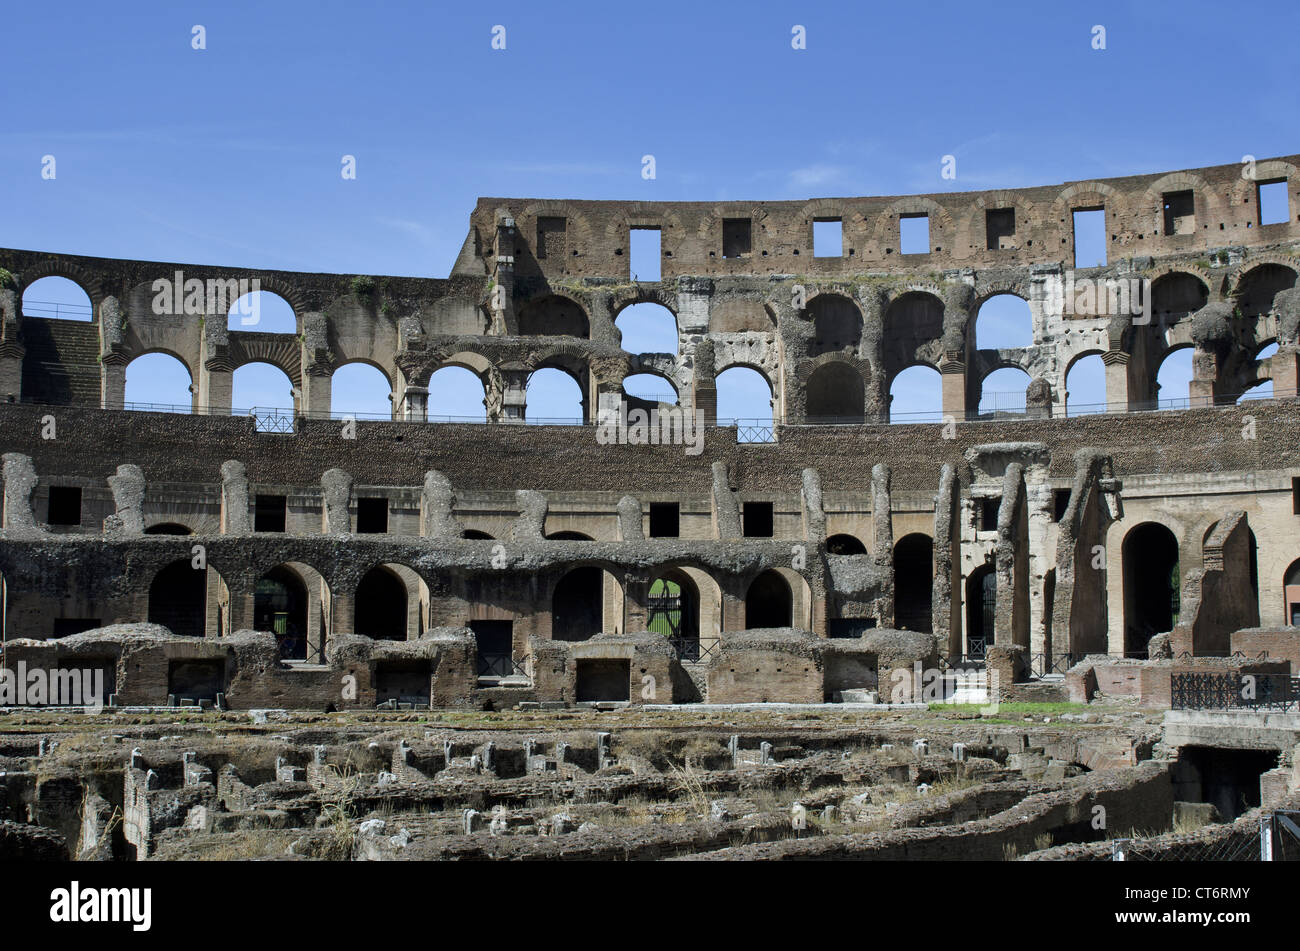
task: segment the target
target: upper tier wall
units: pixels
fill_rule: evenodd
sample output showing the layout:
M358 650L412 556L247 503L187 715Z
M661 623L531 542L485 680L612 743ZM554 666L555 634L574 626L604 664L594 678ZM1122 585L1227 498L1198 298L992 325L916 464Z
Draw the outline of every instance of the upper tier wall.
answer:
M904 196L811 199L803 201L655 202L480 198L471 220L471 233L453 273L467 275L492 273L497 256L512 257L518 277L630 279L629 229L660 228L663 276L800 274L832 276L867 271L896 271L1009 266L1074 261L1073 210L1105 209L1108 258L1196 253L1228 246L1267 246L1300 238L1300 154L1256 162L1252 171L1242 164L1015 189ZM1261 226L1257 185L1285 179L1290 203L1288 222ZM900 253L899 218L929 215L930 254ZM813 222L839 218L844 231L841 256L813 257ZM499 247L496 228L504 216L514 220L513 247ZM1168 216L1165 197L1192 192L1190 215L1177 201Z

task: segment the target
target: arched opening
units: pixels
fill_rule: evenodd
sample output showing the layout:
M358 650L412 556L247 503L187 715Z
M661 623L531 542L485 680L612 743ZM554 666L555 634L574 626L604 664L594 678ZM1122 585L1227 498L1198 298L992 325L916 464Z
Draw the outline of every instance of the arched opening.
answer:
M1033 324L1032 313L1028 302L1014 294L1006 293L991 296L980 306L975 319L975 349L999 350L1025 348L1033 345Z
M520 311L518 317L518 331L521 336L569 336L583 338L589 337L589 320L583 308L575 302L563 297L549 296L526 304Z
M988 374L981 383L979 410L980 415L1020 415L1026 411L1026 392L1031 380L1029 374L1018 368L1002 367Z
M648 589L647 614L647 630L671 638L682 660L698 660L700 653L700 600L697 586L682 570L674 569L653 580Z
M72 280L62 277L50 276L36 280L24 290L22 297L22 315L27 318L54 319L87 322L94 320L92 303L86 292Z
M1180 576L1178 541L1170 529L1158 523L1146 522L1132 529L1126 536L1122 546L1123 583L1125 618L1124 649L1126 654L1145 655L1149 639L1156 634L1170 632L1177 623L1180 603Z
M543 367L529 374L526 391L526 418L529 423L542 424L581 424L585 418L585 403L582 390L577 380L566 371L552 367Z
M428 386L428 420L483 422L487 419L484 384L477 374L461 366L446 366L431 374Z
M284 371L268 363L256 362L246 364L235 370L232 376L232 404L237 414L254 408L292 411L295 407L295 393L292 381Z
M593 541L592 537L583 533L575 531L558 531L545 536L548 540L561 541Z
M863 321L861 312L854 302L845 297L834 294L821 294L808 303L807 314L813 323L814 333L808 349L809 356L846 349L856 352L861 340Z
M1274 395L1274 389L1272 377L1263 375L1269 372L1262 367L1258 367L1261 378L1249 385L1238 399L1238 403L1250 400L1263 399L1272 399ZM1278 347L1277 342L1272 342L1263 347L1254 357L1255 362L1267 361L1277 353Z
M354 632L374 639L407 640L408 596L407 587L400 577L390 568L382 565L373 568L364 575L357 587L354 604Z
M145 528L143 533L154 535L166 535L187 536L193 534L192 530L186 526L178 523L160 523Z
M1208 289L1202 281L1190 274L1176 272L1161 276L1152 284L1151 295L1154 324L1157 329L1170 327L1203 307L1208 301Z
M602 569L596 566L583 566L571 570L556 584L552 599L552 639L563 641L584 641L601 631L604 617L604 581Z
M282 565L272 569L259 580L254 591L254 630L274 633L281 657L285 659L305 659L307 655L308 611L308 594L306 586L300 576L290 568Z
M1193 350L1189 345L1169 352L1160 363L1157 374L1157 409L1187 409L1190 403L1190 384L1193 378Z
M204 637L206 629L208 570L194 568L190 560L182 559L168 565L158 572L150 586L148 608L148 621L165 626L175 635L188 637Z
M1296 559L1287 569L1284 575L1284 623L1294 627L1300 626L1300 559Z
M942 421L942 379L938 371L928 366L916 365L903 370L891 381L890 390L889 421L893 423L921 423Z
M125 373L125 408L129 410L143 410L159 412L191 413L193 406L193 395L191 374L183 362L170 354L154 352L137 357L127 365Z
M289 334L296 335L299 331L297 319L292 306L283 298L272 292L259 290L245 294L233 302L228 312L227 329L231 331Z
M933 543L929 536L919 533L912 533L901 538L894 546L894 582L895 626L901 629L929 633L932 629Z
M640 400L652 403L663 403L674 405L678 403L678 394L673 385L666 379L655 374L640 373L627 376L623 381L623 390L625 395L634 400Z
M745 598L745 630L755 629L791 627L793 615L793 598L789 584L778 572L769 569L758 575L750 585Z
M966 653L973 659L983 659L987 650L995 641L996 593L996 574L993 565L981 565L968 576L966 587L966 630L967 642Z
M829 536L826 542L827 553L835 555L862 555L867 554L867 549L863 542L853 535L842 533Z
M624 308L617 316L615 324L621 334L621 348L628 353L639 354L660 353L678 356L680 344L676 319L672 312L662 305L651 303L637 303Z
M759 372L749 367L732 366L716 376L717 402L717 421L719 426L736 425L770 426L773 421L772 389L767 379Z
M1281 265L1269 263L1254 268L1242 276L1234 297L1242 315L1246 317L1254 317L1268 314L1273 310L1275 296L1280 292L1295 286L1297 278L1296 272Z
M388 377L380 370L366 363L354 362L340 367L334 371L331 380L330 394L331 400L331 417L344 418L388 420L393 418L393 389Z
M852 366L842 363L827 363L816 369L809 377L806 386L806 421L810 423L862 423L865 415L865 389L861 374Z
M493 540L494 536L482 531L473 529L467 529L462 532L462 538L468 540Z
M1065 407L1067 416L1077 416L1106 411L1105 366L1101 355L1095 353L1080 357L1071 364L1066 377Z

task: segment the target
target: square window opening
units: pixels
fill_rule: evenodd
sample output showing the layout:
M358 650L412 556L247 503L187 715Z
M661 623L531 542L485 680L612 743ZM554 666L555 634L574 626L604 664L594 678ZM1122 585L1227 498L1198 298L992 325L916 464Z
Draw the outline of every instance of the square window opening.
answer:
M650 537L679 537L680 529L680 512L678 503L650 503Z
M359 498L357 502L357 533L362 534L382 534L388 532L388 498Z
M750 254L752 250L752 224L749 218L729 218L723 220L723 258L737 258Z
M1007 250L1015 248L1015 235L1016 229L1014 208L990 209L986 211L986 222L987 250Z
M1289 200L1286 179L1258 183L1257 187L1258 195L1258 203L1261 225L1285 223L1290 221Z
M813 221L813 249L814 257L843 257L843 239L842 218L820 218Z
M745 502L743 508L743 533L745 537L762 538L769 538L774 536L774 505L770 502Z
M1104 207L1073 210L1074 264L1075 268L1087 268L1106 265L1107 261L1105 214Z
M905 254L929 254L931 249L930 240L929 215L902 215L899 221L900 243L900 253Z
M254 532L274 532L283 533L286 529L287 498L283 495L266 495L258 494L255 499Z
M640 227L630 229L630 271L632 279L639 282L656 282L661 280L661 230L656 227Z
M49 507L47 524L61 526L77 526L81 525L82 491L80 487L51 486L49 490Z

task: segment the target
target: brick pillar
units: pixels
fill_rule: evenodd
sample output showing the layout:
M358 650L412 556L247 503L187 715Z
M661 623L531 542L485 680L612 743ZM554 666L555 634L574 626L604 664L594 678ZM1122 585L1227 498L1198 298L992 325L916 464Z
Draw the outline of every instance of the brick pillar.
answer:
M1300 372L1298 372L1298 358L1297 345L1293 344L1279 345L1278 350L1270 360L1274 396L1280 398L1300 395L1298 388L1300 381Z
M125 357L114 355L101 357L101 406L105 409L122 409L125 401L126 364Z
M1218 358L1216 353L1197 346L1193 355L1193 377L1189 384L1189 395L1191 407L1210 406L1214 405L1216 394L1216 382L1218 374ZM1178 398L1173 394L1163 394L1164 398Z
M939 366L941 375L942 409L944 417L951 417L958 422L966 420L967 366L960 358L960 352L948 351L944 356Z

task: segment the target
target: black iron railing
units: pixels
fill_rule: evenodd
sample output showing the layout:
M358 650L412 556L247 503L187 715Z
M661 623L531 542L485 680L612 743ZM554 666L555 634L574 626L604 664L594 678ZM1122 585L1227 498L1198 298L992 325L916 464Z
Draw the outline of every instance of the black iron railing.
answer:
M1296 710L1300 705L1300 678L1282 674L1258 674L1234 672L1175 672L1171 678L1171 708L1177 710L1262 710L1285 711Z
M492 677L527 676L526 671L523 666L516 661L511 654L486 652L479 651L478 656L478 677Z
M669 642L677 653L679 660L685 661L696 662L709 659L717 654L717 641L702 643L699 638L679 637L670 637Z

